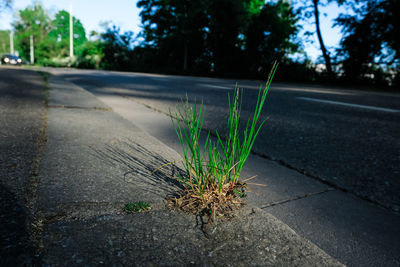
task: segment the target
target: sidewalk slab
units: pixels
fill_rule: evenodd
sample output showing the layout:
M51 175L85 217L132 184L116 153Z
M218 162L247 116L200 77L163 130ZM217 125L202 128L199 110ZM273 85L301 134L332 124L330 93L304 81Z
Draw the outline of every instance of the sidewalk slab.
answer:
M206 231L202 231L194 217L181 212L160 209L145 213L140 213L129 215L106 215L84 220L59 221L45 226L44 239L47 249L43 259L44 263L50 265L73 266L95 265L116 266L264 266L343 266L311 243L299 237L295 232L272 216L258 209L242 210L233 221L211 225Z
M123 202L140 201L157 202L164 199L164 193L160 195L160 191L169 189L160 186L154 187L152 191L146 190L149 182L148 178L155 169L167 162L164 158L145 149L152 140L147 139L143 134L114 114L109 112L94 110L58 109L49 109L48 118L48 142L41 163L41 181L38 191L38 206L40 210L52 212L56 210L58 205L70 203L93 202L99 203L104 202Z
M79 108L92 108L105 109L109 108L105 104L93 97L90 93L71 83L67 82L63 79L57 76L51 75L49 81L51 84L51 89L53 90L51 94L49 105L52 106L81 107Z
M272 214L281 220L286 222L291 225L296 232L302 236L312 241L320 247L331 247L328 253L334 257L339 257L344 264L355 266L386 266L400 266L400 217L374 205L375 204L365 202L349 194L336 190L321 194L264 208L263 210ZM305 221L299 218L309 218Z
M142 131L127 120L114 113L109 108L97 109L96 96L80 92L81 88L77 87L71 88L66 81L60 87L56 76L50 79L50 107L48 113L48 142L44 151L40 167L40 184L37 192L38 200L36 209L42 223L41 260L44 265L74 266L79 265L110 265L114 266L133 265L139 266L148 265L184 266L188 265L203 266L277 266L343 266L339 262L329 256L315 245L298 235L294 231L271 215L249 205L240 210L235 218L229 221L206 225L204 219L178 211L170 211L165 204L165 198L179 189L174 180L169 179L178 170L171 168L165 168L168 173L152 172L157 168L168 162L178 160L179 156L176 152ZM137 201L145 201L151 203L153 208L149 213L125 214L121 211L124 204ZM92 96L91 104L79 106L74 99L60 96L70 93L78 93L79 95ZM59 101L57 97L62 98L63 104Z
M40 139L41 118L44 110L44 83L42 77L34 72L7 66L0 66L0 210L0 266L23 266L28 264L30 251L28 222L30 213L26 206L29 205L30 187L35 177L38 145L38 139Z
M38 197L37 206L43 212L56 212L58 206L87 202L104 203L125 203L136 201L158 202L165 198L165 192L170 193L172 183L159 172L153 176L153 181L148 179L154 170L168 162L165 158L172 159L178 156L175 151L163 147L157 139L148 136L133 125L115 114L106 106L85 90L59 82L56 78L50 78L50 84L51 90L49 103L48 120L48 142L44 151L40 167L41 171L41 182L37 193ZM86 99L80 107L73 97L62 98L69 94L75 94L83 96L79 99ZM147 183L156 183L162 183L158 186L153 186L149 191ZM63 106L52 107L59 104ZM157 154L152 152L157 150Z

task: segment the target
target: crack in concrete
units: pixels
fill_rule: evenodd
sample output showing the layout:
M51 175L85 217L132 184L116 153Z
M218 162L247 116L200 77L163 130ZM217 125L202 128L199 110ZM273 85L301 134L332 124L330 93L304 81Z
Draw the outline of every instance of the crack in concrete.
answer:
M112 215L125 215L127 214L123 209L127 203L123 202L109 203L111 202L75 202L73 203L67 203L57 206L56 211L44 211L40 212L40 216L42 224L47 224L54 223L60 221L85 220L103 216ZM166 209L168 205L164 202L156 202L151 204L151 212Z
M293 197L278 201L272 202L260 207L260 209L264 209L270 207L283 204L294 201L306 198L311 196L323 194L329 192L336 190L332 188L331 188L321 191L317 192L309 193L302 195Z
M41 123L38 136L36 153L32 161L31 174L26 187L24 194L25 205L26 205L28 214L27 227L29 234L29 241L32 252L32 264L39 264L40 260L39 255L43 248L42 237L41 237L43 229L41 219L36 210L37 195L37 191L40 181L40 165L42 154L48 139L47 133L48 121L48 104L49 90L48 77L40 73L45 81L44 96L44 104L41 116Z
M49 108L53 108L70 109L75 109L92 110L108 111L112 111L112 109L111 108L99 107L85 107L69 105L48 105Z

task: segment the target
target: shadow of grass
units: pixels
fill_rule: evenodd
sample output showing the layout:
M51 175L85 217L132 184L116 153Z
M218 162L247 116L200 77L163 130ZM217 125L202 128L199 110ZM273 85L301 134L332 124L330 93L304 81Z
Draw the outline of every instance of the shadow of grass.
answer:
M123 168L128 171L124 173L122 178L124 182L136 185L149 192L167 198L178 196L180 191L185 189L176 177L183 176L185 172L174 164L174 163L167 160L160 155L129 139L119 141L115 141L111 144L106 144L103 149L92 149L95 156L107 164L119 168Z

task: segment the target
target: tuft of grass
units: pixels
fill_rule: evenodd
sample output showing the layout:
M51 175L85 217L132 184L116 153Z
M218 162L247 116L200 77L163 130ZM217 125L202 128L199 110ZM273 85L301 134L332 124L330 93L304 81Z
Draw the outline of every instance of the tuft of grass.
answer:
M260 87L253 116L248 119L245 128L241 132L241 102L243 91L236 86L233 96L228 95L228 109L227 132L224 138L216 131L217 141L212 141L208 132L203 148L199 145L200 136L204 120L203 103L199 106L195 103L191 106L187 98L182 108L178 108L174 114L170 113L175 129L183 150L182 160L186 174L178 178L186 188L185 193L178 199L172 200L176 205L187 210L206 214L210 213L214 216L224 216L227 210L232 210L233 206L240 206L240 198L245 197L245 184L239 181L240 175L260 130L264 124L265 120L260 121L260 117L272 80L278 65L275 61L264 87Z
M128 213L141 212L145 212L150 211L151 207L152 206L148 203L142 201L138 201L140 202L129 203L124 206L123 210Z

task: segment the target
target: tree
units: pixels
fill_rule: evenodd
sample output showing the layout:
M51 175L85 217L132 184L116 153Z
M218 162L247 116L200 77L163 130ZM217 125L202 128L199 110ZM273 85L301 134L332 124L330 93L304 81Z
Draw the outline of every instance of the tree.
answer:
M330 52L329 52L324 43L322 34L320 26L320 7L328 5L332 2L336 2L340 5L347 1L345 0L300 0L299 2L301 11L306 19L313 17L313 22L315 25L315 31L325 63L326 69L329 77L333 77L333 72ZM307 35L311 35L311 33L307 33ZM354 0L357 1L359 0Z
M138 7L142 9L140 15L142 19L143 29L142 35L145 39L146 47L153 49L157 61L156 65L163 66L171 71L177 70L181 70L185 71L195 69L197 60L207 56L204 36L207 32L207 5L209 1L205 0L193 1L181 0L169 1L147 0L142 0L137 3Z
M0 54L7 53L11 52L10 51L10 31L6 30L0 30Z
M132 48L134 40L133 32L129 31L124 33L120 33L120 28L115 26L105 28L106 32L101 34L100 44L100 49L102 56L100 63L100 67L107 69L119 69L126 70L131 68L132 64L131 60L132 56Z
M241 44L245 37L243 32L248 24L247 18L250 18L253 14L250 13L248 7L248 1L240 0L222 0L218 1L209 1L211 2L208 8L209 16L209 23L208 27L210 30L208 37L209 47L212 54L212 62L214 66L214 71L219 74L223 74L235 72L240 64L240 58L239 56L243 47ZM258 8L262 8L262 4L258 7ZM254 11L253 6L250 11Z
M94 69L99 69L100 67L100 63L103 57L102 49L100 40L95 40L91 41L91 40L86 42L77 48L76 52L77 52L78 59L77 68Z
M29 6L23 10L19 11L17 20L13 24L14 32L15 30L16 43L21 55L26 58L29 58L30 52L30 36L32 35L34 40L35 54L35 58L37 61L41 61L48 57L52 52L54 48L54 44L47 38L48 34L52 29L51 20L46 10L42 6L40 2L35 2L33 5Z
M47 10L44 9L40 2L34 2L34 4L18 12L18 18L13 23L17 44L22 56L29 59L30 51L30 37L32 34L34 41L35 62L48 65L69 65L73 63L72 61L64 62L60 59L69 56L69 13L64 10L58 11L53 20L49 17ZM74 48L78 50L87 40L84 28L79 19L73 17L74 43Z
M320 45L321 50L326 64L326 68L329 75L332 76L333 72L332 71L332 67L331 62L330 55L329 55L324 43L323 40L320 28L319 13L318 4L319 6L320 2L319 0L312 0L314 9L314 16L316 28L316 31Z
M69 56L69 45L70 41L69 30L69 18L70 14L65 10L61 10L55 15L55 19L52 22L52 29L49 33L49 37L52 42L55 43L55 53L57 57L65 57ZM79 19L73 17L73 18L74 48L75 49L83 44L87 41L85 30L82 24Z
M265 4L263 0L221 0L217 1L209 0L190 1L186 0L165 1L155 0L140 0L137 5L142 9L140 14L142 18L144 43L139 51L148 53L151 48L153 52L155 65L161 66L166 70L200 73L207 73L211 71L220 75L248 72L249 54L258 66L261 60L257 57L264 52L269 55L276 54L277 55L287 48L291 40L291 36L295 31L295 16L289 6L281 1L274 4ZM266 38L261 36L266 31L270 32L272 37ZM262 49L257 53L248 51L252 49ZM272 57L263 57L262 61L270 60ZM253 31L251 27L257 27L257 31ZM264 41L268 45L263 45ZM276 47L272 48L275 43Z
M365 78L374 76L377 81L377 75L385 79L385 73L396 71L397 79L399 79L400 59L400 24L397 22L400 15L400 1L394 0L381 0L371 1L361 0L359 5L352 6L356 15L347 15L343 14L336 20L338 25L342 26L344 35L341 41L341 48L338 53L342 56L343 69L348 80L361 80Z
M10 52L10 31L6 30L0 30L0 54L6 53ZM11 8L13 1L11 0L0 0L0 14L3 10ZM1 13L0 16L1 18Z
M245 67L250 69L254 73L258 73L261 75L267 73L270 68L271 63L275 60L281 61L287 55L297 51L300 46L292 40L297 36L298 28L296 25L299 19L291 6L285 2L279 1L275 4L270 3L263 6L258 13L254 13L250 18L250 22L245 31L245 43L244 47L245 57L248 63Z
M287 54L295 51L299 48L293 41L298 29L296 25L298 19L297 15L288 3L284 1L268 2L256 0L238 0L233 3L233 1L213 1L214 6L211 10L211 14L216 13L210 17L215 17L215 25L211 24L210 29L211 33L210 38L216 46L210 50L215 54L214 61L217 72L224 73L247 73L265 75L274 60L280 60Z
M11 8L12 4L13 4L13 0L1 0L0 3L0 11L5 10L3 9Z

